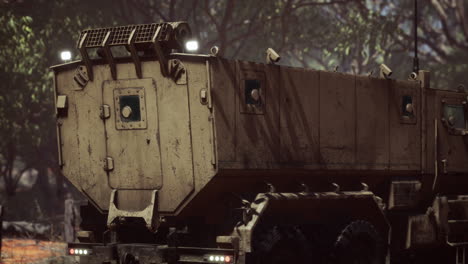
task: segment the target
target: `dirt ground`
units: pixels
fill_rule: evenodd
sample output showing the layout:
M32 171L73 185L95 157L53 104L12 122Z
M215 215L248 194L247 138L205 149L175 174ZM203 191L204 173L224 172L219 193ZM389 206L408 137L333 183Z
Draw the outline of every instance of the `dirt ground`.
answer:
M12 239L4 238L2 242L1 263L6 264L71 264L75 263L74 258L66 255L66 243L59 242L43 241L28 239Z

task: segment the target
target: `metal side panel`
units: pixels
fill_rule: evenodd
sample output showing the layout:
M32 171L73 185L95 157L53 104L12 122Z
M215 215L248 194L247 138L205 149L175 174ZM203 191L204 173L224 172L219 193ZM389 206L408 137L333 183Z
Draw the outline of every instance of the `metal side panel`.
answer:
M218 138L217 149L219 162L235 162L236 160L235 152L236 146L236 125L235 120L236 112L236 98L238 94L236 65L234 61L230 61L225 59L218 58L211 60L212 76L213 81L211 94L216 122L216 127L218 135L222 135L222 137Z
M182 61L187 71L189 95L191 130L193 158L194 191L180 204L174 214L178 214L187 209L185 212L190 212L193 208L194 203L192 199L205 189L216 173L218 168L216 148L218 141L230 140L223 134L221 134L221 139L217 138L219 131L215 131L217 120L214 116L217 104L213 104L210 109L210 95L216 89L222 89L223 87L213 86L213 82L209 83L214 77L211 72L212 66L211 64L212 60L207 60L204 58L190 58ZM205 90L208 93L204 94Z
M439 121L439 139L440 158L439 163L444 159L446 164L442 163L442 170L448 173L455 173L468 172L468 135L463 136L456 133L451 128L464 129L468 129L468 116L467 106L468 96L463 93L459 93L448 91L437 91L437 95L436 108L437 108L436 117Z
M318 149L319 144L319 126L317 126L319 117L319 72L313 70L296 68L282 67L280 69L281 86L280 93L280 117L281 163L293 166L306 166L310 169L319 167L320 157Z
M383 79L365 77L363 76L356 76L356 125L356 164L358 169L387 169L389 164L389 133L388 110L388 81Z
M119 189L160 189L163 183L162 174L161 155L158 135L159 131L158 109L156 92L157 88L156 82L152 78L132 79L110 81L104 81L102 86L103 94L103 103L110 107L110 117L105 120L107 158L113 160L113 168L108 167L109 173L109 183L112 188Z
M237 138L236 153L236 158L243 168L270 168L275 165L279 158L279 102L278 98L279 90L279 66L267 65L239 61L238 84L238 106L236 120L236 134ZM259 95L258 100L254 100L252 94L255 90L259 91Z
M153 76L156 81L157 89L157 98L159 122L159 133L161 153L163 184L162 189L158 192L159 208L159 212L174 212L180 205L194 190L194 175L193 162L192 129L190 115L188 84L177 84L170 78L163 77L160 71L160 67L158 62L145 62L142 64L143 72L143 76ZM187 81L190 82L190 76Z
M399 170L421 170L421 110L421 103L420 96L421 90L418 82L412 81L394 81L392 80L390 84L389 110L390 134L390 169ZM412 114L407 111L406 106L411 103L412 105Z
M320 72L320 144L320 150L323 160L323 167L331 169L349 169L354 167L356 157L355 153L356 149L356 123L355 76L340 73L324 72Z
M107 210L111 190L108 185L107 175L103 169L103 159L105 156L105 138L103 122L99 115L99 110L102 103L102 96L100 87L102 83L104 74L104 69L97 67L95 68L96 76L94 82L89 82L84 88L79 86L74 80L76 73L75 69L67 71L62 71L57 74L57 96L63 95L67 96L67 115L58 117L62 148L62 157L63 163L62 172L77 188L82 190L100 209Z

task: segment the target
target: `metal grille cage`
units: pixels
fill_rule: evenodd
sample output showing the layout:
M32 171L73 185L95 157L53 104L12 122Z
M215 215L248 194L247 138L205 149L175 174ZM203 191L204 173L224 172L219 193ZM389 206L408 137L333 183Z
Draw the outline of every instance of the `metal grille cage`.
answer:
M152 38L156 32L158 26L162 26L163 29L165 24L154 23L152 24L144 24L124 26L93 29L86 30L82 31L79 38L81 43L83 36L87 35L84 41L83 46L87 48L92 48L101 47L106 36L111 31L108 42L108 46L127 45L131 32L136 28L134 40L134 43L146 43L151 42Z
M186 22L170 22L168 23L162 23L144 24L114 27L91 29L82 31L77 46L80 51L82 59L86 67L89 78L92 82L94 76L92 67L93 63L88 54L88 49L96 48L100 48L101 54L99 56L104 57L109 64L112 77L115 81L117 77L116 63L111 48L113 46L125 46L129 52L134 63L137 76L141 78L142 75L140 58L138 52L140 47L141 50L152 49L156 55L161 65L161 70L164 76L168 76L168 61L165 54L173 50L183 50L183 42L192 36L190 28Z

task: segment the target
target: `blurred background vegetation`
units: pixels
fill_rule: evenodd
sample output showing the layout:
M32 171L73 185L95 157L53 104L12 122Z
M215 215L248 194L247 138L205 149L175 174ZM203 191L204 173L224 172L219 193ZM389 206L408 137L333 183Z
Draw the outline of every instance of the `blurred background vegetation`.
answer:
M393 69L396 78L406 78L413 68L413 0L133 0L64 0L60 1L40 0L0 0L0 188L0 203L7 205L6 219L13 220L49 221L59 219L63 211L63 199L71 190L56 165L56 145L53 102L54 98L52 76L49 66L61 63L59 55L62 50L72 50L74 59L79 59L75 45L81 29L119 25L187 20L200 44L200 53L208 53L211 46L218 45L224 57L263 62L265 48L272 47L282 55L281 65L305 67L331 71L339 65L339 71L360 74L378 74L378 64L385 63ZM432 71L431 82L435 88L455 89L461 85L467 85L468 55L468 0L419 0L419 44L420 68Z

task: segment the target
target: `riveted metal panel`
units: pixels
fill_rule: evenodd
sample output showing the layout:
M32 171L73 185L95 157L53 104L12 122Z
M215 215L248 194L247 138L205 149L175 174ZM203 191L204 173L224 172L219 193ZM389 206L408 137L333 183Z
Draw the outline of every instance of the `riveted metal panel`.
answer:
M147 110L145 96L145 91L144 87L131 87L127 88L121 88L113 89L114 101L115 118L116 124L116 128L121 130L146 129L147 127ZM137 102L138 102L137 109L125 111L125 110L133 108L125 104L127 103L122 100L127 98L132 99ZM139 113L138 114L137 120L130 120L123 115L129 115L129 117L135 114L130 111Z
M56 83L57 95L66 95L68 107L67 112L67 116L58 118L60 136L61 136L63 166L62 167L62 172L70 181L87 195L100 209L107 210L111 189L109 188L107 175L103 168L106 154L105 151L105 136L103 123L99 115L99 110L102 103L102 93L100 87L103 81L103 77L107 73L103 67L95 67L96 77L94 82L89 82L87 86L83 89L76 89L76 83L74 80L75 69L72 69L58 73L56 76Z

